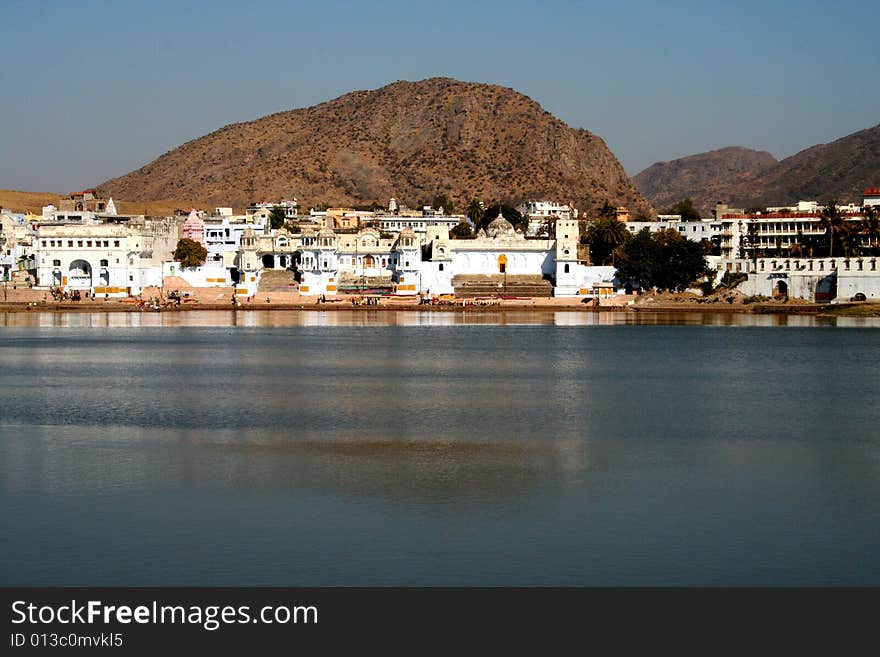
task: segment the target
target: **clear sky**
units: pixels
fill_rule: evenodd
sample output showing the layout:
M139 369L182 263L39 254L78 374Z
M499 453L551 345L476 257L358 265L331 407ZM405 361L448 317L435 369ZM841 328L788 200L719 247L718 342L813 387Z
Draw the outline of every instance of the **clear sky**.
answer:
M66 193L93 185L136 168L182 143L228 124L325 101L352 90L377 88L397 80L443 76L504 85L526 94L572 126L585 128L603 137L631 175L655 162L734 144L767 150L780 158L880 123L880 41L876 0L800 1L626 1L602 3L566 1L443 1L253 0L249 2L170 0L0 0L0 188Z

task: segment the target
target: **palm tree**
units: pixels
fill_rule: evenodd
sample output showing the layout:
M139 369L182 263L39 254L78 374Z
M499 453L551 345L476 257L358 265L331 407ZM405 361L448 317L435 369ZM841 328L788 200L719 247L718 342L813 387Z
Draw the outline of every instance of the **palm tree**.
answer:
M592 221L584 234L584 241L590 245L591 259L603 264L610 258L614 265L614 251L630 238L630 233L624 223L614 218L602 218Z
M834 234L839 233L845 229L845 221L844 217L837 207L835 200L829 200L826 204L822 211L819 226L825 230L829 236L829 258L833 258L833 250Z
M877 239L880 235L880 213L875 206L865 206L863 209L863 217L861 223L859 232L867 236L868 240L867 246L869 250L876 245Z
M483 203L475 198L470 201L467 210L467 215L473 224L476 231L478 229L482 221L485 211Z

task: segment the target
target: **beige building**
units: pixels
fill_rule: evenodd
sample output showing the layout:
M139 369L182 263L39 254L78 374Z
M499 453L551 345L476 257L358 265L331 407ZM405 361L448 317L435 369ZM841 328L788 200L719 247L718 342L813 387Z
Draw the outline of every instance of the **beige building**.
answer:
M94 295L119 296L137 295L147 286L162 286L162 262L171 258L179 237L179 223L169 218L154 218L136 217L124 221L85 225L73 224L42 224L38 226L33 248L39 285L59 287L69 291L77 290Z

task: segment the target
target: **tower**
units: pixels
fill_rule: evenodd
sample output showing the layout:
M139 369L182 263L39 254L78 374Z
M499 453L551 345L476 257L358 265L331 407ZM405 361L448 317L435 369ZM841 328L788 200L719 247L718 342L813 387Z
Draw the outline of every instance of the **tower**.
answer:
M577 249L579 234L578 220L574 219L556 219L556 284L554 290L554 296L576 296L579 291Z
M418 238L413 230L408 227L401 231L395 247L397 257L395 294L413 295L420 293L420 278L419 274L421 259L419 250L420 246Z

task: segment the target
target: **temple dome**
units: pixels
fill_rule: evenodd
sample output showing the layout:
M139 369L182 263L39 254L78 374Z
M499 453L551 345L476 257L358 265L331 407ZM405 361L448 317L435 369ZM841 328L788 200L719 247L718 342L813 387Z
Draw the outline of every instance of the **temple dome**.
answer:
M513 225L499 213L498 217L488 224L486 231L487 236L491 238L514 236L515 232Z

